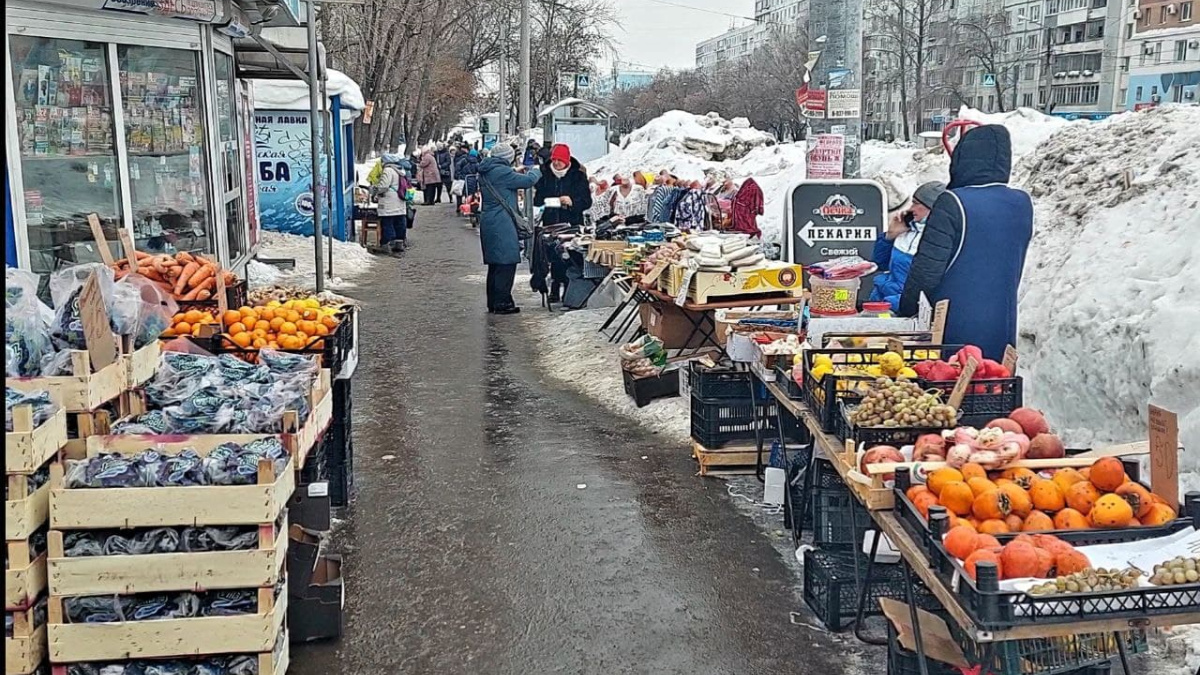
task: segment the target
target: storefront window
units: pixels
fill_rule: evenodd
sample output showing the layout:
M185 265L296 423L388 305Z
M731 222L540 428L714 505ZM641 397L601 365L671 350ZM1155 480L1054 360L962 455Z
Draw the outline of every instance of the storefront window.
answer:
M220 154L222 166L224 201L226 208L226 230L230 261L238 261L247 251L246 228L241 217L242 181L242 150L238 138L233 57L221 52L214 52L216 105Z
M118 55L129 165L135 239L139 250L172 252L177 251L213 252L215 244L207 191L205 151L205 126L198 75L198 53L164 48L120 45Z
M44 274L77 262L92 262L100 259L87 219L90 214L97 214L110 244L119 257L117 230L123 223L108 60L105 45L82 41L13 35L9 36L23 183L23 195L15 196L24 200L31 271Z

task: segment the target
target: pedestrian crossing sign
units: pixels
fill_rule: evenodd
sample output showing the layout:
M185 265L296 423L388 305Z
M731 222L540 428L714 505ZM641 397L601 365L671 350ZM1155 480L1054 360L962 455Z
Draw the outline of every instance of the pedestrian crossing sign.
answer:
M992 73L984 73L982 81L982 85L985 87L996 87L996 76Z

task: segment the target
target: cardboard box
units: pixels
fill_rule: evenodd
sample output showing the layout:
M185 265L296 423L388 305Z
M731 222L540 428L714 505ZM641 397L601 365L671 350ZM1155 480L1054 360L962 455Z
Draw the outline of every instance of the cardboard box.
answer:
M319 559L310 582L302 595L289 597L289 634L291 642L303 642L339 638L343 635L345 590L342 574L342 557L335 554Z
M680 349L699 348L707 343L702 333L698 331L693 335L693 320L703 320L703 313L687 311L673 304L665 303L646 303L639 306L639 314L643 326L647 333L662 340L665 349Z
M288 504L290 522L300 526L307 530L318 532L328 532L331 528L331 509L330 484L326 482L314 482L295 491Z
M287 556L288 584L288 594L294 596L303 597L306 590L316 576L316 569L324 544L324 537L318 532L309 530L294 524L289 527L288 535L290 539Z

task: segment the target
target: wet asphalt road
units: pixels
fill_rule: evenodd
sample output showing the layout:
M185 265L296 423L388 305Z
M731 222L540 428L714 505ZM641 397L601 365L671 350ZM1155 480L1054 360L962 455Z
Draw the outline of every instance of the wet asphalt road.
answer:
M735 510L721 481L697 478L686 448L667 442L575 395L542 381L523 322L545 317L489 317L485 310L478 236L444 206L420 209L412 248L402 261L384 260L350 294L364 302L361 323L362 362L353 384L357 496L333 546L345 555L347 630L341 642L293 647L291 674L378 673L481 674L592 673L720 674L793 673L836 675L846 665L844 645L823 632L789 623L789 612L802 609L797 580L761 531ZM532 313L538 302L519 281L517 299Z

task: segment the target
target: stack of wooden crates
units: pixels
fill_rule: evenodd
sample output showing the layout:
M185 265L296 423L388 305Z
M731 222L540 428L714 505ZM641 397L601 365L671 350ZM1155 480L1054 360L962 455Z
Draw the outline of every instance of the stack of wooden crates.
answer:
M259 675L282 675L288 666L287 594L283 587L288 540L287 503L295 488L297 473L333 414L330 372L323 370L309 401L311 413L305 421L285 412L283 442L292 457L279 474L268 461L261 462L254 485L147 488L65 489L65 461L106 453L135 454L150 448L167 455L191 448L202 456L228 441L242 445L269 435L221 435L173 437L107 435L112 420L141 410L139 387L155 376L160 356L158 342L141 350L124 352L115 363L93 372L87 352L72 353L72 376L7 379L7 386L27 392L48 391L59 411L36 429L31 427L32 410L14 410L14 431L6 435L6 469L10 498L6 503L7 567L6 574L6 610L13 620L12 637L6 638L6 675L40 672L48 661L56 674L65 673L68 664L236 654L256 655ZM67 623L63 603L72 597L235 590L257 591L256 614L100 623ZM64 542L69 533L90 530L97 532L141 528L237 525L258 528L257 546L251 550L80 557L67 557ZM48 467L50 482L25 497L30 474ZM44 543L30 544L39 535Z

